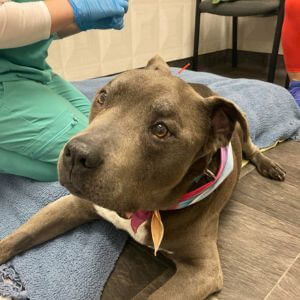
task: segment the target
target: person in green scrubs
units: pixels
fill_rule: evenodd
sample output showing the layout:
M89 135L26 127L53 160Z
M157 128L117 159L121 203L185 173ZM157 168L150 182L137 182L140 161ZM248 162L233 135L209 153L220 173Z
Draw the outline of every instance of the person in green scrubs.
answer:
M69 35L83 30L94 29L106 29L110 28L119 29L123 28L123 17L128 7L128 1L122 0L69 0L47 0L42 4L48 9L51 20L50 36L46 39L12 48L3 47L0 40L0 173L7 173L31 178L40 181L57 181L57 163L60 151L69 139L87 126L90 107L90 101L72 85L53 72L51 68L46 61L48 48L56 35ZM36 1L17 0L10 4L26 9L25 4L31 4ZM5 1L0 10L4 9ZM9 15L9 5L6 11ZM0 32L3 31L0 24Z

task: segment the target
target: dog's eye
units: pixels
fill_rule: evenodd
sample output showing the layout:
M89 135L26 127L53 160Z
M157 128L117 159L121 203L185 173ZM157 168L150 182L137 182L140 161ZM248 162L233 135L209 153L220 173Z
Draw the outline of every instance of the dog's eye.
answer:
M162 138L166 137L169 133L169 129L168 128L164 123L160 122L160 123L155 124L151 127L151 131L153 135L157 136L158 138Z
M107 98L107 92L105 91L100 91L100 92L97 98L97 102L101 105L103 105L105 102Z

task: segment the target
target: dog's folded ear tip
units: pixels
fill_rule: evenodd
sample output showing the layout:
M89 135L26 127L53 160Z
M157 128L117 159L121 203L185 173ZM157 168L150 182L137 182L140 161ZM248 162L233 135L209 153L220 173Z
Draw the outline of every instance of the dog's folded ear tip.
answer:
M165 64L165 60L159 55L157 54L153 56L148 62L148 65L150 63L159 61L160 62L164 62Z
M168 65L161 56L157 55L156 55L150 59L147 64L145 68L145 69L150 70L160 71L161 72L167 75L171 75L171 73L170 69Z

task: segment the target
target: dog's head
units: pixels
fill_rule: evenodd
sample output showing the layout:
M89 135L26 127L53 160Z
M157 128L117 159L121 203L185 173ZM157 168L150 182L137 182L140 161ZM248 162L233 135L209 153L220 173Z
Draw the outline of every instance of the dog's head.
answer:
M59 172L60 182L69 189L71 193L80 196L106 208L121 212L130 212L142 209L147 210L168 209L184 193L194 177L203 173L211 156L219 148L229 143L237 120L241 118L241 114L234 104L218 96L204 98L189 85L182 80L172 75L166 63L159 57L152 58L145 69L129 71L118 76L105 86L99 90L95 97L90 114L90 123L88 127L70 140L61 153L59 161Z

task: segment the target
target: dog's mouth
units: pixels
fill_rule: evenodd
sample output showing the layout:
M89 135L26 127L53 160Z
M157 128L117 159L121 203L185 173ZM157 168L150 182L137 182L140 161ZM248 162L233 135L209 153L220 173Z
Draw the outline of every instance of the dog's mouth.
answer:
M72 194L79 197L83 197L84 193L74 184L70 181L66 182L62 180L60 180L60 184L63 186Z
M60 184L66 188L70 193L76 196L81 198L88 199L87 196L88 196L84 189L79 186L75 183L69 180L65 181L66 180L60 180ZM113 210L121 217L127 219L131 219L132 217L135 213L135 209L127 211L123 211L113 208L108 208L112 210ZM91 200L93 202L98 205L105 207L106 206L101 204L103 203L99 203L99 204Z

